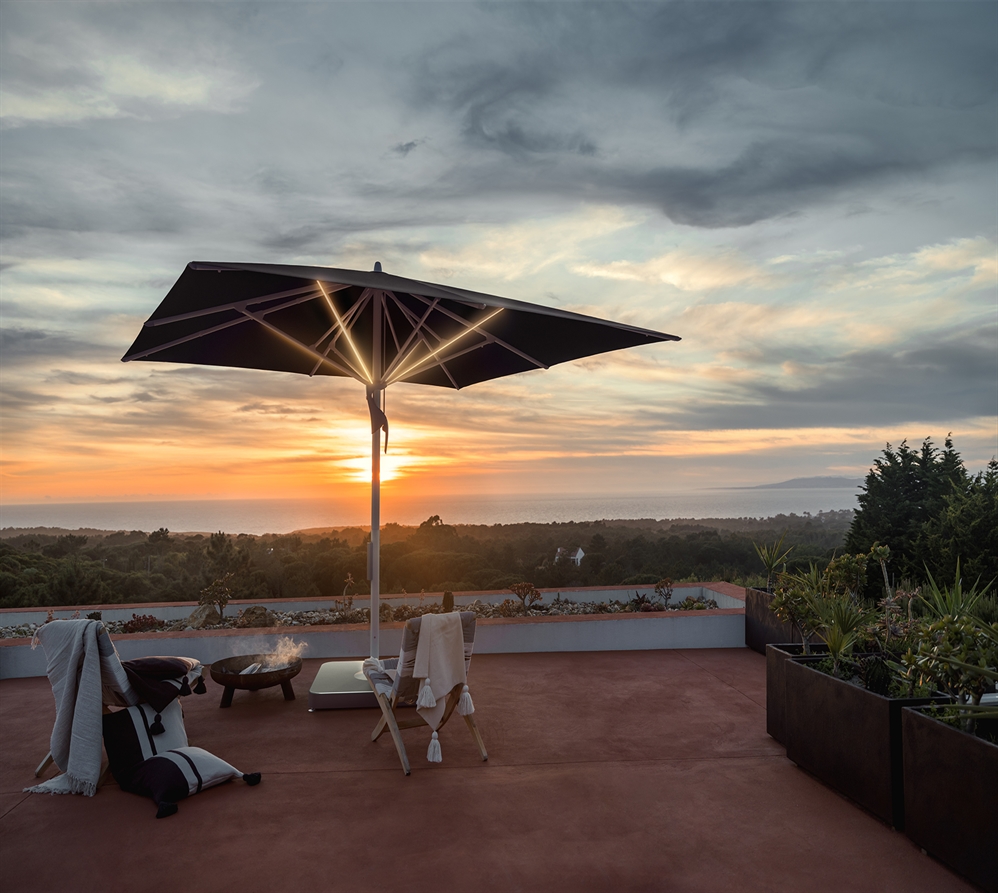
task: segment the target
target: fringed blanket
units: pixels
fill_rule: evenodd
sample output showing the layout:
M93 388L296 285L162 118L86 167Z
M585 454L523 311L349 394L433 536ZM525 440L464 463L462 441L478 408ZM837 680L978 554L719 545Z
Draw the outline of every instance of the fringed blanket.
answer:
M102 745L102 698L101 663L98 645L98 634L101 624L93 620L66 620L47 623L36 632L36 639L42 643L46 654L47 670L56 704L56 718L50 741L53 761L65 774L24 790L43 793L80 793L93 797L100 776Z

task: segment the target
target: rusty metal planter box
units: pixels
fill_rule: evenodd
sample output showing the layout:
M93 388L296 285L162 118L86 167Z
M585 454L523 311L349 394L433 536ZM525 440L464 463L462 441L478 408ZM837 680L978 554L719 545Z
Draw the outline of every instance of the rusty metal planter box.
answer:
M791 624L780 621L773 613L770 607L774 593L752 588L746 588L745 613L745 645L758 653L766 654L767 645L791 642L800 638Z
M782 643L780 644L767 644L765 650L767 663L766 672L766 690L767 734L786 748L785 711L785 664L793 657L803 655L803 646L799 643ZM821 644L811 646L813 653L822 654L827 653L827 647Z
M786 724L787 758L900 831L905 826L904 777L901 720L902 708L932 703L933 699L894 699L882 696L809 667L822 657L795 657L785 662Z
M920 847L990 893L998 893L998 745L943 723L915 709L904 709L902 715L905 810L905 833Z

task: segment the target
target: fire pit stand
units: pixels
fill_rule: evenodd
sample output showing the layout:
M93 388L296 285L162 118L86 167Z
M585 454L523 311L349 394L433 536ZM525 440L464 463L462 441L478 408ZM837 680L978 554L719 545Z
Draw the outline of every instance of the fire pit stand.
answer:
M275 669L243 674L243 670L255 663L265 664L275 656L271 654L254 654L233 657L214 662L210 667L210 673L213 680L224 688L219 708L230 707L235 689L254 691L278 685L282 688L285 700L296 700L291 681L302 669L302 658L294 658L288 663Z

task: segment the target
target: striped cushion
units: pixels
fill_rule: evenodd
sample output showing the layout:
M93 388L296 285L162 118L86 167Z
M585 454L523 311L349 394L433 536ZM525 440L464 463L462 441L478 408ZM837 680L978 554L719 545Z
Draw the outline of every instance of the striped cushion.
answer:
M165 752L144 762L136 769L129 790L133 793L153 798L159 808L157 819L177 812L176 803L205 789L235 778L243 778L252 786L260 781L259 773L245 775L230 764L205 750L195 747L179 747Z
M188 740L185 729L182 709L179 700L174 700L158 714L149 704L140 704L118 711L106 714L102 717L104 747L107 753L111 771L115 779L123 789L128 789L134 769L144 761L170 749L187 746ZM153 730L158 716L164 730L157 735Z

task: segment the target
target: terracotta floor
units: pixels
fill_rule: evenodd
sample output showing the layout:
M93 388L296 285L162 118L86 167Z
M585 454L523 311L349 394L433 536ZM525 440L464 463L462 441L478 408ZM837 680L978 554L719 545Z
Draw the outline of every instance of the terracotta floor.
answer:
M209 694L184 700L190 742L209 749L246 771L262 771L264 781L254 789L235 781L181 802L178 815L157 821L152 801L122 792L111 781L93 798L23 794L48 743L55 708L46 678L0 681L0 887L5 893L99 891L236 891L242 893L297 891L809 891L942 892L974 889L900 835L793 766L765 732L765 659L749 650L720 650L475 656L470 683L490 760L483 764L464 725L455 719L441 733L444 763L426 763L427 729L404 732L414 773L405 778L388 735L371 744L376 711L307 712L307 690L321 661L309 660L295 683L299 699L285 703L279 688L256 693L237 692L231 709L219 710L220 688L209 681Z

